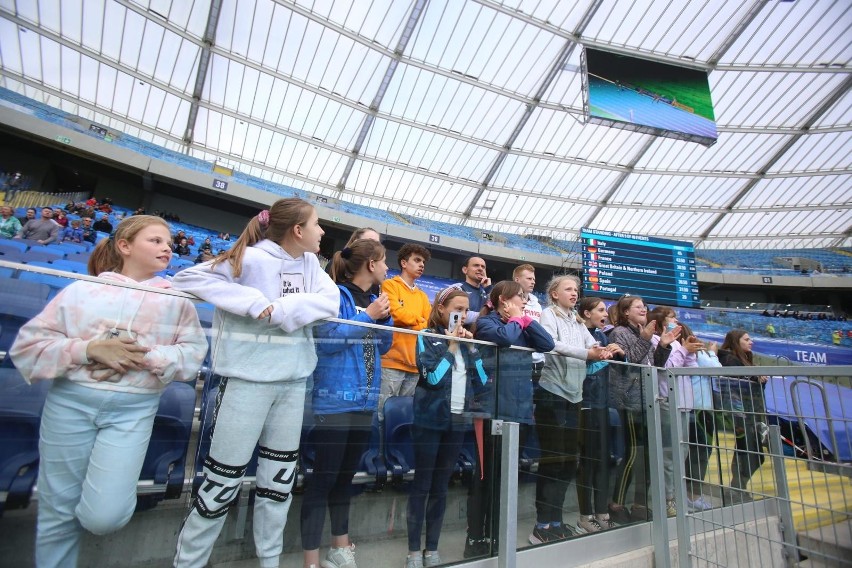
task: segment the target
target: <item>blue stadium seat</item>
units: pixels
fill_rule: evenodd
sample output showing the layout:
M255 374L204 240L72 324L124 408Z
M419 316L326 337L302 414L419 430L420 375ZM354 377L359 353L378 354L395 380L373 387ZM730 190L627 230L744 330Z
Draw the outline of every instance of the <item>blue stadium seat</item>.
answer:
M22 253L26 251L29 247L29 241L18 239L3 239L0 243L0 254L6 254L6 250L12 250L17 251Z
M45 284L50 287L50 291L47 300L50 301L58 294L60 290L72 283L72 279L63 277L31 272L25 270L21 270L18 276L18 280Z
M201 325L206 329L211 329L215 309L213 305L205 302L206 303L196 303L195 305Z
M141 481L152 481L157 485L166 485L163 493L142 495L138 497L137 510L150 508L162 499L174 499L181 496L185 476L186 456L192 431L192 425L196 395L194 386L190 383L174 382L168 385L161 395L158 411L155 419L151 438L140 476Z
M381 423L378 418L378 414L374 412L371 427L371 434L368 447L363 454L359 462L358 471L364 472L370 477L376 479L376 483L381 487L387 479L387 465L382 454L381 441Z
M385 459L389 473L392 477L393 482L397 484L401 483L404 475L414 468L414 458L411 428L413 424L413 396L395 396L387 399L384 408Z
M204 382L202 396L198 441L194 471L195 475L193 482L193 496L202 480L202 468L204 460L209 452L212 439L213 423L216 399L221 378L217 375L210 373ZM252 476L256 474L258 454L258 448L256 445L246 471L246 476Z
M20 262L26 264L30 262L47 262L49 263L55 260L62 259L64 258L64 253L59 252L59 254L41 251L28 251L22 255Z
M478 462L478 459L475 444L475 431L471 428L465 431L464 439L456 465L455 472L461 475L463 481L469 481Z
M193 260L189 260L188 258L180 257L177 258L173 257L170 262L169 268L178 271L182 269L187 267L194 266Z
M50 381L38 381L33 385L27 385L20 373L13 367L0 368L0 517L7 510L27 507L37 478L39 456L38 449L40 420L45 398L51 383Z
M66 252L57 245L37 245L35 246L31 246L27 251L26 257L35 260L47 260L49 261L57 259L63 259L67 256ZM34 258L39 255L42 258Z
M21 251L14 249L4 249L0 251L0 259L1 259L7 262L23 263L27 254L26 252Z
M55 245L58 249L66 253L66 258L70 258L78 254L88 252L90 249L89 243L85 244L68 242L62 242Z
M34 317L44 308L51 288L46 284L28 282L13 278L2 278L0 282L0 318L10 316L27 319Z
M59 270L80 274L88 274L87 266L86 262L75 260L55 260L50 267Z

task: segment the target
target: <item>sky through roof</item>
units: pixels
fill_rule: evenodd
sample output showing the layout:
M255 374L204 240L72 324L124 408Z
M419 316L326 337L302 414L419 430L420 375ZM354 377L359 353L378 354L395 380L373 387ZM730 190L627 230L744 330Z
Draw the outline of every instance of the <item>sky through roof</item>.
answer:
M581 226L689 240L708 248L761 248L850 246L852 230L852 74L852 4L844 1L579 1L417 0L410 1L172 0L0 0L0 85L88 119L175 150L330 197L473 228L574 239ZM583 45L708 71L719 134L718 143L708 148L694 143L584 123L579 59Z

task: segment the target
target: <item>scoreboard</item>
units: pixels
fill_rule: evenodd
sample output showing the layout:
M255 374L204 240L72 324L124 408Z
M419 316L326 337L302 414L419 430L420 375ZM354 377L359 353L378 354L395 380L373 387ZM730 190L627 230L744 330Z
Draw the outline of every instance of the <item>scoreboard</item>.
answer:
M625 294L640 295L647 303L692 308L700 308L699 294L693 246L691 243L594 229L582 228L581 232L584 290L586 295L607 298L619 298Z

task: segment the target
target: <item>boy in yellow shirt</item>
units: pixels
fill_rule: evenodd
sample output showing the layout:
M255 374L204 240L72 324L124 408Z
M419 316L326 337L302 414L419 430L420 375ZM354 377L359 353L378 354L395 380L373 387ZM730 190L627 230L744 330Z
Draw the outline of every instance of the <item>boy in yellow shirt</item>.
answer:
M418 244L409 243L402 246L397 257L401 270L401 274L382 283L382 291L387 295L390 305L390 311L395 327L416 330L426 329L431 306L427 295L415 285L415 281L422 276L426 263L431 257L429 250ZM387 398L394 396L413 396L418 379L415 349L417 335L412 334L395 333L391 348L382 358L382 379L378 410L379 418L383 420L383 407Z

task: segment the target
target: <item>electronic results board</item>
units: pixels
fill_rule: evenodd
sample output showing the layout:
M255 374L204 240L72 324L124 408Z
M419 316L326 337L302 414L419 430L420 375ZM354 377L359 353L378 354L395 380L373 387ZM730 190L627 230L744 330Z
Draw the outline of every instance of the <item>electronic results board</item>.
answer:
M584 290L587 296L597 296L605 298L616 298L629 294L641 296L646 303L693 308L700 307L694 252L692 243L600 230L582 228L581 233L583 264Z

